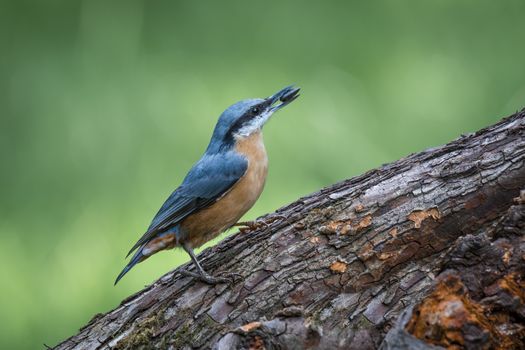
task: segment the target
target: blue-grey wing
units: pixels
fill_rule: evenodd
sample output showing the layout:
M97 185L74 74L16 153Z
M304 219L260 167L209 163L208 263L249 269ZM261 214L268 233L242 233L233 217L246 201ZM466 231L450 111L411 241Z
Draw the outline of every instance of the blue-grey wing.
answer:
M212 204L223 195L245 174L248 164L245 158L232 152L209 155L204 155L191 169L181 185L172 193L162 206L152 221L147 231L133 247L128 254L153 238L160 232L162 232L179 223L190 214L206 207Z

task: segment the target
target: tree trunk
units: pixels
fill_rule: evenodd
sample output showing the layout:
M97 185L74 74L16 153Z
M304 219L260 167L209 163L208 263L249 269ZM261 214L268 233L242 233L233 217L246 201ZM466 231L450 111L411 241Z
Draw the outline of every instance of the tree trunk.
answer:
M56 349L144 349L157 348L180 349L377 349L434 349L442 347L461 349L525 348L525 194L520 195L520 190L525 188L525 109L497 124L473 134L463 136L447 145L421 152L321 190L264 217L269 226L246 233L237 233L201 253L200 258L206 270L215 275L225 272L236 272L243 277L231 285L210 286L183 276L175 269L150 286L123 301L120 306L104 315L97 315L77 334L58 345Z

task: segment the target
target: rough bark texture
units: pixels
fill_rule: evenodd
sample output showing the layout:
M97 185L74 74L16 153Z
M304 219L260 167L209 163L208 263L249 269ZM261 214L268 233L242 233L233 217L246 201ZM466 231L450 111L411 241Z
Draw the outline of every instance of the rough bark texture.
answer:
M231 285L210 286L180 275L177 269L167 274L152 285L123 301L120 306L104 315L96 315L78 334L57 345L57 349L138 349L161 348L180 349L203 348L228 349L407 349L436 349L442 347L462 349L525 348L525 205L525 196L519 193L525 186L525 110L489 128L462 137L444 146L418 153L305 197L265 217L271 224L259 230L235 234L199 255L205 269L211 273L236 272L244 277Z

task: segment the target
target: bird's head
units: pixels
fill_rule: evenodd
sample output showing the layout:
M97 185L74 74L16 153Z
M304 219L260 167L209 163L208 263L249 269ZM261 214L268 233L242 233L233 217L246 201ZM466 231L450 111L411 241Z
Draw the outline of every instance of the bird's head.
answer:
M287 105L298 97L299 88L288 86L269 97L264 99L249 99L238 102L227 108L220 116L213 134L209 149L231 144L240 139L247 137L256 132L260 131L264 125L276 111Z

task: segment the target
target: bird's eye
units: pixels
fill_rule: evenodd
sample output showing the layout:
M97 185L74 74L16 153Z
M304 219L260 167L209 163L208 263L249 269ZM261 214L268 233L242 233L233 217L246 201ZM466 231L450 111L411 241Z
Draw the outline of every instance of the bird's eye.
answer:
M258 107L254 107L252 110L253 115L254 114L258 114L260 110L259 109Z

